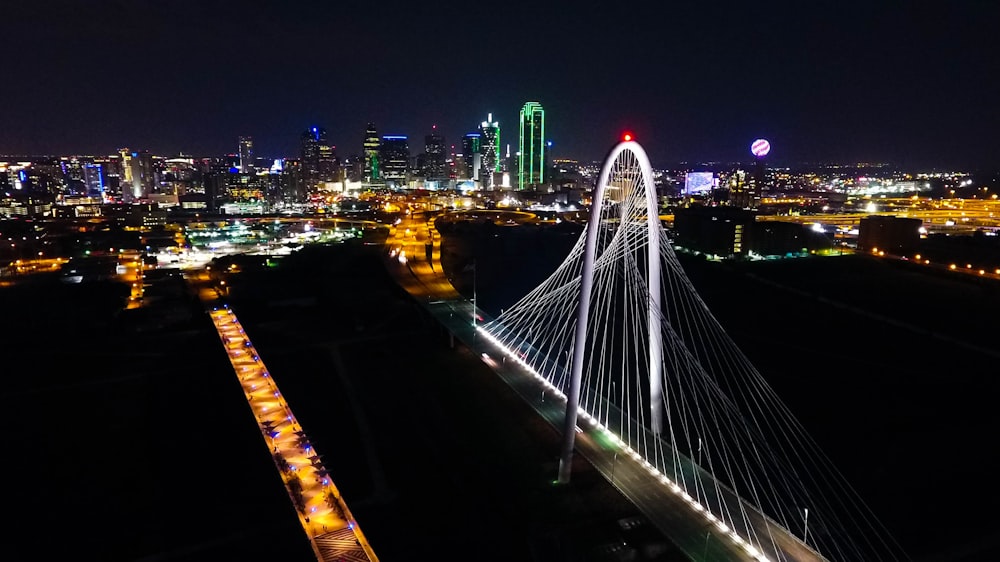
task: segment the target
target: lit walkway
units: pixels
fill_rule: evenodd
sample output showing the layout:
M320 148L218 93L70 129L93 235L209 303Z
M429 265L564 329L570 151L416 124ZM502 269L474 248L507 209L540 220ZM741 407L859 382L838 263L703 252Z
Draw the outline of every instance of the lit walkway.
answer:
M300 521L320 562L358 561L377 562L377 558L312 446L233 312L227 305L220 308L213 308L210 314L242 386L249 404L293 504L298 512Z

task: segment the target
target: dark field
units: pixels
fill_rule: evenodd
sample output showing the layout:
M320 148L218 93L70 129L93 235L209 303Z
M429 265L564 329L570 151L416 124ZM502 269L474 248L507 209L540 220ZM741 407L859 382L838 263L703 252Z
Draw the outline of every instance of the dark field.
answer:
M449 341L387 277L375 247L308 248L274 270L246 275L235 283L230 302L382 560L680 560L649 527L623 532L618 522L638 514L585 465L570 488L555 487L557 433L538 419L477 359ZM32 560L71 556L107 560L312 560L310 551L216 334L205 315L146 332L114 315L121 298L114 285L40 283L30 287L2 288L4 401L10 406L9 457L5 510L17 523L5 527L6 560ZM683 259L704 301L916 561L999 560L991 478L1000 467L995 459L998 287L954 275L940 275L860 256L730 265ZM455 271L477 255L476 289L480 306L495 314L542 280L561 260L576 236L503 231L448 240L444 260ZM472 276L466 273L455 281L462 290L471 289Z
M64 285L56 281L36 281L34 285L1 289L0 295L5 311L2 340L7 443L3 539L5 559L179 560L262 559L309 560L312 556L283 487L260 484L280 482L216 334L206 316L168 330L138 333L114 313L124 303L114 283Z

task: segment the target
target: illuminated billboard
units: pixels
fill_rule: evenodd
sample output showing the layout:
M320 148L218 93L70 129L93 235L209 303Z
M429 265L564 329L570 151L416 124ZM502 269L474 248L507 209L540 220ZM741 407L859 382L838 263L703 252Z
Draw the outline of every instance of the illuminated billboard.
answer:
M685 182L684 193L687 195L708 193L717 186L717 181L713 172L688 172L685 176Z

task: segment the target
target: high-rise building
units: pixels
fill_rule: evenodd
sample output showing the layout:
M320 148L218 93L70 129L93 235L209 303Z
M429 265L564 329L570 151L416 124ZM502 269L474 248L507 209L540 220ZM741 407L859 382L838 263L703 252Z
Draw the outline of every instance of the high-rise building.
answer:
M129 203L138 201L148 196L152 191L154 181L152 157L148 151L131 151L127 148L123 148L119 150L125 180L122 184L122 193L123 201Z
M382 178L382 167L379 160L380 142L375 125L368 122L363 143L364 161L364 182L371 184L378 184Z
M335 181L338 169L334 147L329 144L326 129L314 125L301 134L301 164L305 186L308 191L314 191L321 183Z
M463 168L461 171L463 179L479 180L479 169L481 165L481 133L467 133L462 140L462 156Z
M87 196L104 198L105 192L104 176L101 164L93 163L84 164L83 170L84 182Z
M379 155L382 165L382 177L388 186L400 188L406 185L408 177L410 153L408 145L408 137L404 135L383 135Z
M482 166L480 171L479 178L482 189L489 191L493 190L494 186L494 173L498 171L500 164L499 159L500 127L498 122L493 122L492 117L492 113L489 113L486 121L482 122L480 129L482 137L481 140Z
M131 176L131 169L129 165L129 161L131 157L131 151L128 147L118 149L119 157L120 195L125 198L131 188L132 181Z
M447 180L445 145L444 137L437 132L435 125L431 134L425 136L424 166L421 171L426 180L433 182L442 182Z
M254 174L253 153L253 141L251 136L240 136L238 144L239 159L240 161L239 165L241 173L248 174Z
M519 126L518 177L517 186L520 190L536 188L545 182L545 152L546 148L544 140L544 110L539 102L529 101L520 109Z
M755 176L742 169L737 169L730 174L728 182L726 186L728 189L728 204L731 206L746 209L756 209L760 201L761 194L760 187Z
M340 180L340 171L339 160L336 154L336 146L328 144L321 144L319 148L320 155L319 162L319 174L321 182L334 182Z

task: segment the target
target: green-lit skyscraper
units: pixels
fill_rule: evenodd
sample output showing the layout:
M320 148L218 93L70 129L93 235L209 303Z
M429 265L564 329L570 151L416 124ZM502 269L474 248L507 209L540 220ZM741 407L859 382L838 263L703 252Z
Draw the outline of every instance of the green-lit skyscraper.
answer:
M374 123L368 123L366 130L363 144L364 156L364 181L370 185L379 184L382 177L382 167L380 161L380 140L375 127Z
M519 128L518 175L517 187L521 190L537 187L545 182L545 154L546 146L544 140L544 110L539 102L529 101L520 109Z

